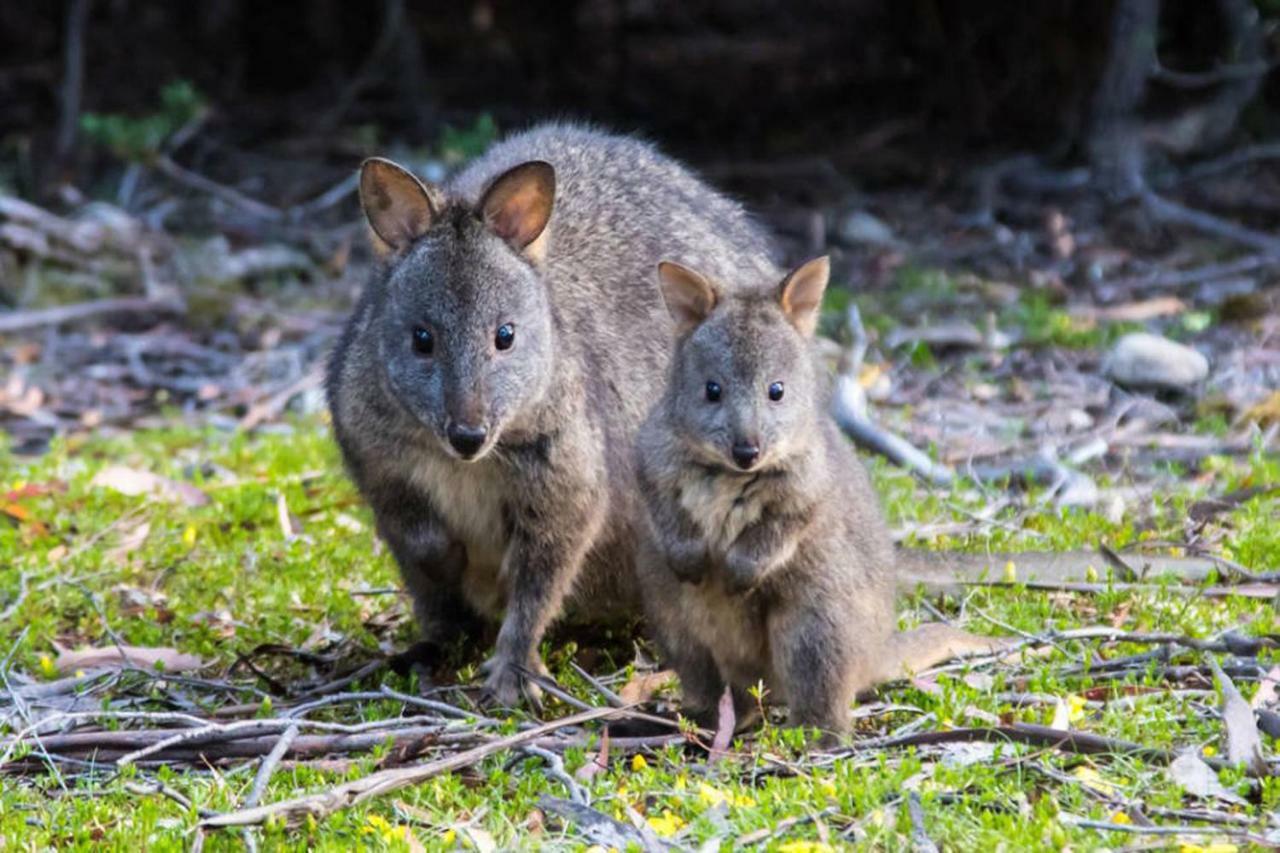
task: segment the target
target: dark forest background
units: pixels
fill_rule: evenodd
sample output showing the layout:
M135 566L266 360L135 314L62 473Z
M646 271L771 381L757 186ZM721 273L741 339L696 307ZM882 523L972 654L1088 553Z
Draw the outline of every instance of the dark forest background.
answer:
M839 0L791 3L756 0L554 0L550 2L305 2L72 0L0 5L0 136L7 180L26 192L95 176L109 154L84 144L79 128L85 113L140 115L154 110L163 84L187 80L216 111L202 130L201 143L255 151L263 181L282 180L291 160L331 158L348 167L361 152L395 143L433 144L445 126L465 127L483 112L505 130L544 117L573 116L645 133L698 163L773 160L784 173L821 159L839 173L877 181L940 181L986 158L1014 151L1048 152L1057 163L1088 158L1089 137L1106 118L1098 95L1105 84L1119 4L1105 0L1065 0L980 2ZM1150 72L1135 106L1157 155L1183 159L1242 139L1275 135L1280 88L1258 70L1268 66L1279 4L1242 0L1164 3L1154 30L1140 32L1129 54L1142 53ZM206 153L212 168L240 172L245 164Z

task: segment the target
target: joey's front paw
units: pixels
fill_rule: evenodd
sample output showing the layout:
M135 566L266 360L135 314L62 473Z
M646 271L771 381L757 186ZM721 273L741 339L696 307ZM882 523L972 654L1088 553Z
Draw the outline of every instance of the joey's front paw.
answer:
M723 567L724 584L727 591L734 594L744 593L755 587L763 573L764 565L762 561L737 547L731 547L725 556Z
M540 661L526 663L523 668L510 658L502 655L495 655L483 664L481 669L487 676L481 693L481 704L487 707L516 708L522 698L527 699L530 705L536 709L540 707L542 690L524 674L526 670L538 674L545 674L545 668Z
M668 550L666 556L668 566L672 573L681 581L685 583L696 584L703 580L707 571L708 556L705 546L700 543L684 543L673 547Z

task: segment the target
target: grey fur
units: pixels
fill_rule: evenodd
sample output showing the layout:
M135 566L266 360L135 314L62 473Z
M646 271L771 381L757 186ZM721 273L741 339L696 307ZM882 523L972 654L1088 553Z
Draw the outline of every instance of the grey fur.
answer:
M551 124L518 134L497 145L442 187L427 187L426 231L396 251L367 288L330 362L328 392L336 434L350 472L374 511L379 529L398 561L426 642L447 642L458 634L465 616L502 621L494 654L486 665L488 695L499 703L514 704L523 685L520 667L539 667L538 642L566 602L593 616L637 608L633 563L640 509L631 462L635 432L660 391L670 355L671 323L652 278L655 262L669 253L712 269L725 269L734 255L768 242L739 205L714 192L647 143L572 125ZM536 252L502 240L476 207L497 177L530 160L554 167L554 206ZM450 422L482 423L489 433L479 457L465 462L450 450L445 427ZM426 324L434 331L438 348L430 362L412 352L411 329ZM509 321L517 332L511 350L497 353L492 344L496 326Z
M854 695L879 682L966 650L990 648L990 641L941 626L895 634L892 543L866 471L827 414L827 371L816 361L808 336L818 307L809 298L804 309L787 312L780 271L761 279L758 258L732 277L706 276L664 284L673 313L687 321L687 332L678 340L666 392L637 437L637 470L650 521L638 568L647 612L664 653L681 677L687 714L709 723L726 684L733 689L740 724L752 716L756 706L746 690L762 680L776 699L788 704L792 722L835 732L846 731ZM757 446L761 454L749 471L740 470L732 448L745 440ZM689 305L714 305L705 317L688 317ZM719 402L707 400L707 381L720 385ZM783 398L771 401L768 388L782 381ZM698 298L698 287L711 287L713 298ZM827 281L824 259L816 296Z

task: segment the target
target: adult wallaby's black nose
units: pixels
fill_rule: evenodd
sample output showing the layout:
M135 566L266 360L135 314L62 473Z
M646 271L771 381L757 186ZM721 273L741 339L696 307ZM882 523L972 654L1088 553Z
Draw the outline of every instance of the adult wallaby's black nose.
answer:
M464 458L469 458L475 455L483 445L487 436L487 430L483 427L473 427L454 424L450 424L447 429L447 437L450 444L458 454Z
M735 443L732 449L732 455L735 462L742 469L749 469L756 461L760 457L760 451L758 446L751 444Z

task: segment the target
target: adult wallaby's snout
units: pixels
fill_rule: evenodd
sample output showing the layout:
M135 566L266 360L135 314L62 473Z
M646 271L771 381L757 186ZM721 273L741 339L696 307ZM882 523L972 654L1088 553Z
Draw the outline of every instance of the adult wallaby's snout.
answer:
M485 447L491 432L488 415L482 395L475 390L469 390L464 392L447 395L445 436L449 446L456 455L464 460L471 460L477 457Z

